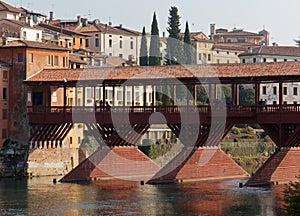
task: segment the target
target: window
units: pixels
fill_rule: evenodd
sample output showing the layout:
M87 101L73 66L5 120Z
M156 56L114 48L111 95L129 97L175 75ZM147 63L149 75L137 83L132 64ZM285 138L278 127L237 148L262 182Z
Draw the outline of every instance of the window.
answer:
M198 59L201 60L202 58L201 53L198 54Z
M227 50L227 55L229 55L229 52Z
M123 54L119 54L119 57L122 58L123 58Z
M245 59L242 59L242 63L245 63L246 62Z
M70 144L73 144L73 137L70 137Z
M298 95L298 89L299 88L295 87L293 89L293 95Z
M8 79L8 71L4 70L3 73L3 79Z
M80 45L81 47L83 43L83 39L81 38L80 38Z
M284 87L284 95L287 95L287 87Z
M2 139L7 139L7 130L8 129L4 128L2 130Z
M277 62L277 60L278 59L274 58L274 62Z
M47 55L46 58L47 65L51 65L51 60L50 55Z
M123 91L118 90L117 93L117 100L120 100L118 101L122 100L123 95L122 92Z
M31 53L29 53L28 56L29 63L33 63L33 54Z
M109 53L109 56L112 56L112 53Z
M57 92L55 91L53 92L52 93L52 102L55 102L53 103L57 102Z
M23 53L18 53L18 62L23 62Z
M267 62L267 59L265 58L264 57L263 62Z
M267 90L266 92L266 86L263 86L262 90L262 94L266 95Z
M130 43L130 48L133 49L134 49L134 42L132 40Z
M86 47L89 47L89 39L86 39Z
M58 56L54 56L53 63L54 66L58 66L59 64L59 57Z
M273 94L276 95L277 95L277 87L275 87L277 86L273 87Z
M121 39L119 42L120 49L124 48L123 47L123 41Z
M24 39L26 39L27 35L26 31L23 31L23 35Z
M99 38L95 38L95 46L98 47L99 47Z
M111 49L112 45L112 39L109 39L109 46Z
M79 138L78 136L78 144L80 144L81 140L80 136Z
M256 58L253 58L253 63L256 63Z
M208 61L211 61L211 54L208 54Z
M73 45L77 44L76 43L76 38L73 38Z
M220 60L218 58L217 60L217 64L220 64Z
M2 94L3 92L2 96L2 99L5 100L7 100L7 88L3 88Z
M287 62L287 59L284 59L284 62Z
M227 60L227 64L231 63L230 62L230 60Z
M7 120L8 116L7 109L2 109L2 120Z
M40 37L39 33L36 34L36 39L38 40Z

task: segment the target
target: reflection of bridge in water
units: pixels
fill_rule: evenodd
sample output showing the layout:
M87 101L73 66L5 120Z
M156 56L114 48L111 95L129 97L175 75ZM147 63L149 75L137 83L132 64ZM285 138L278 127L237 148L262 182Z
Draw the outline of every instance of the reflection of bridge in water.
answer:
M275 153L248 181L248 185L256 185L274 182L286 182L294 179L299 174L300 168L299 163L300 157L300 105L294 104L285 104L283 87L285 83L299 82L300 62L284 62L282 63L221 65L194 66L146 67L132 67L108 69L64 70L45 70L26 80L28 92L32 94L33 100L40 103L28 103L29 120L33 128L31 142L61 140L68 132L73 123L84 123L87 127L97 138L98 142L103 142L113 150L101 150L96 152L67 175L63 180L106 179L116 177L133 179L138 176L152 183L171 181L178 181L236 177L246 176L245 172L217 147L220 142L235 124L259 124L272 139L278 147ZM185 146L181 153L166 166L161 169L133 146L149 128L151 124L164 124L164 122ZM113 89L113 98L115 98L116 88L124 89L120 96L126 102L126 90L130 86L132 99L129 106L124 102L120 105L97 104L90 106L85 104L85 93L74 95L76 102L80 96L84 104L68 106L67 89L72 89L77 93L77 88L83 89L91 88L94 93L93 101L97 101L96 95L102 95L102 100L107 99L107 88ZM278 103L274 105L264 105L260 103L262 85L274 83L278 86ZM240 105L240 85L252 85L254 92L254 105ZM198 105L198 89L203 87L209 99L207 105ZM141 95L143 99L142 105L137 105L134 100L135 96L134 86L141 86L144 90ZM186 104L179 104L177 99L179 86L184 86L186 90ZM57 96L60 103L54 103L51 99L52 88L60 89L61 94ZM222 91L224 84L231 89L230 100L224 101ZM156 95L159 89L163 96L161 104L157 104ZM150 103L145 102L150 99L145 91L148 86L152 89ZM146 161L145 167L139 167L139 163L128 163L128 160L137 162ZM35 92L43 91L39 99L34 98ZM117 154L118 158L114 166L110 165ZM222 101L217 103L208 103L210 101Z

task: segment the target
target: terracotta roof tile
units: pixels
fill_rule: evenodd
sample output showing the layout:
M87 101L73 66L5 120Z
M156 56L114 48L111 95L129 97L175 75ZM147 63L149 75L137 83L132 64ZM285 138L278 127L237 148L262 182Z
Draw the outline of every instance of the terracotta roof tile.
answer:
M8 11L16 13L21 13L22 11L21 9L14 7L2 1L0 1L0 11Z
M293 56L300 57L300 47L286 46L262 46L258 48L254 48L252 51L252 53L247 53L241 54L241 56L250 55L274 55L289 56Z
M45 49L58 50L62 50L67 51L69 50L65 48L54 44L48 43L37 42L33 41L19 40L14 40L16 41L12 41L8 42L8 44L1 46L0 45L0 49L3 48L20 47L25 47L34 48Z
M300 73L300 62L276 62L278 63L236 64L223 64L201 65L184 65L166 66L124 67L109 67L85 69L44 69L26 80L26 82L39 82L43 81L48 82L62 82L65 80L72 82L76 82L79 80L85 81L104 80L122 80L137 79L135 80L143 79L150 80L148 79L177 78L222 78L232 78L230 79L240 78L263 77L268 80L272 75L273 77L280 76L287 76L287 75L299 77Z

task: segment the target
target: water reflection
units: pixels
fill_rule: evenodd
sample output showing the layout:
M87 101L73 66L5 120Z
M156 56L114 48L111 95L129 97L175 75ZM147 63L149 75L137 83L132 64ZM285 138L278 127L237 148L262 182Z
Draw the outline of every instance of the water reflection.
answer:
M282 203L281 193L283 187L277 186L273 189L255 188L238 188L239 181L211 182L200 182L165 185L141 185L137 183L123 182L94 182L90 184L52 184L52 178L38 178L25 181L16 181L8 179L4 179L0 180L0 215L229 215L265 215L269 216L276 215L282 215L281 207Z

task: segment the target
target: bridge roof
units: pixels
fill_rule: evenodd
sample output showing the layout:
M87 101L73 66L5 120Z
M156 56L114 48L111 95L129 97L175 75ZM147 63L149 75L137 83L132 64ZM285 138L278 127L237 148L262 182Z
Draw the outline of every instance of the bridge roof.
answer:
M274 63L239 64L221 64L199 65L181 65L169 66L117 67L89 68L91 69L45 69L28 78L25 82L29 84L44 82L49 84L54 83L59 84L67 83L67 85L73 85L78 82L91 82L104 81L108 83L121 83L129 80L135 82L141 80L156 84L158 80L163 80L178 79L187 82L194 82L200 79L202 83L208 80L216 80L217 78L222 82L227 83L239 82L244 83L258 81L275 82L280 80L289 81L298 81L300 73L300 62L278 62Z

